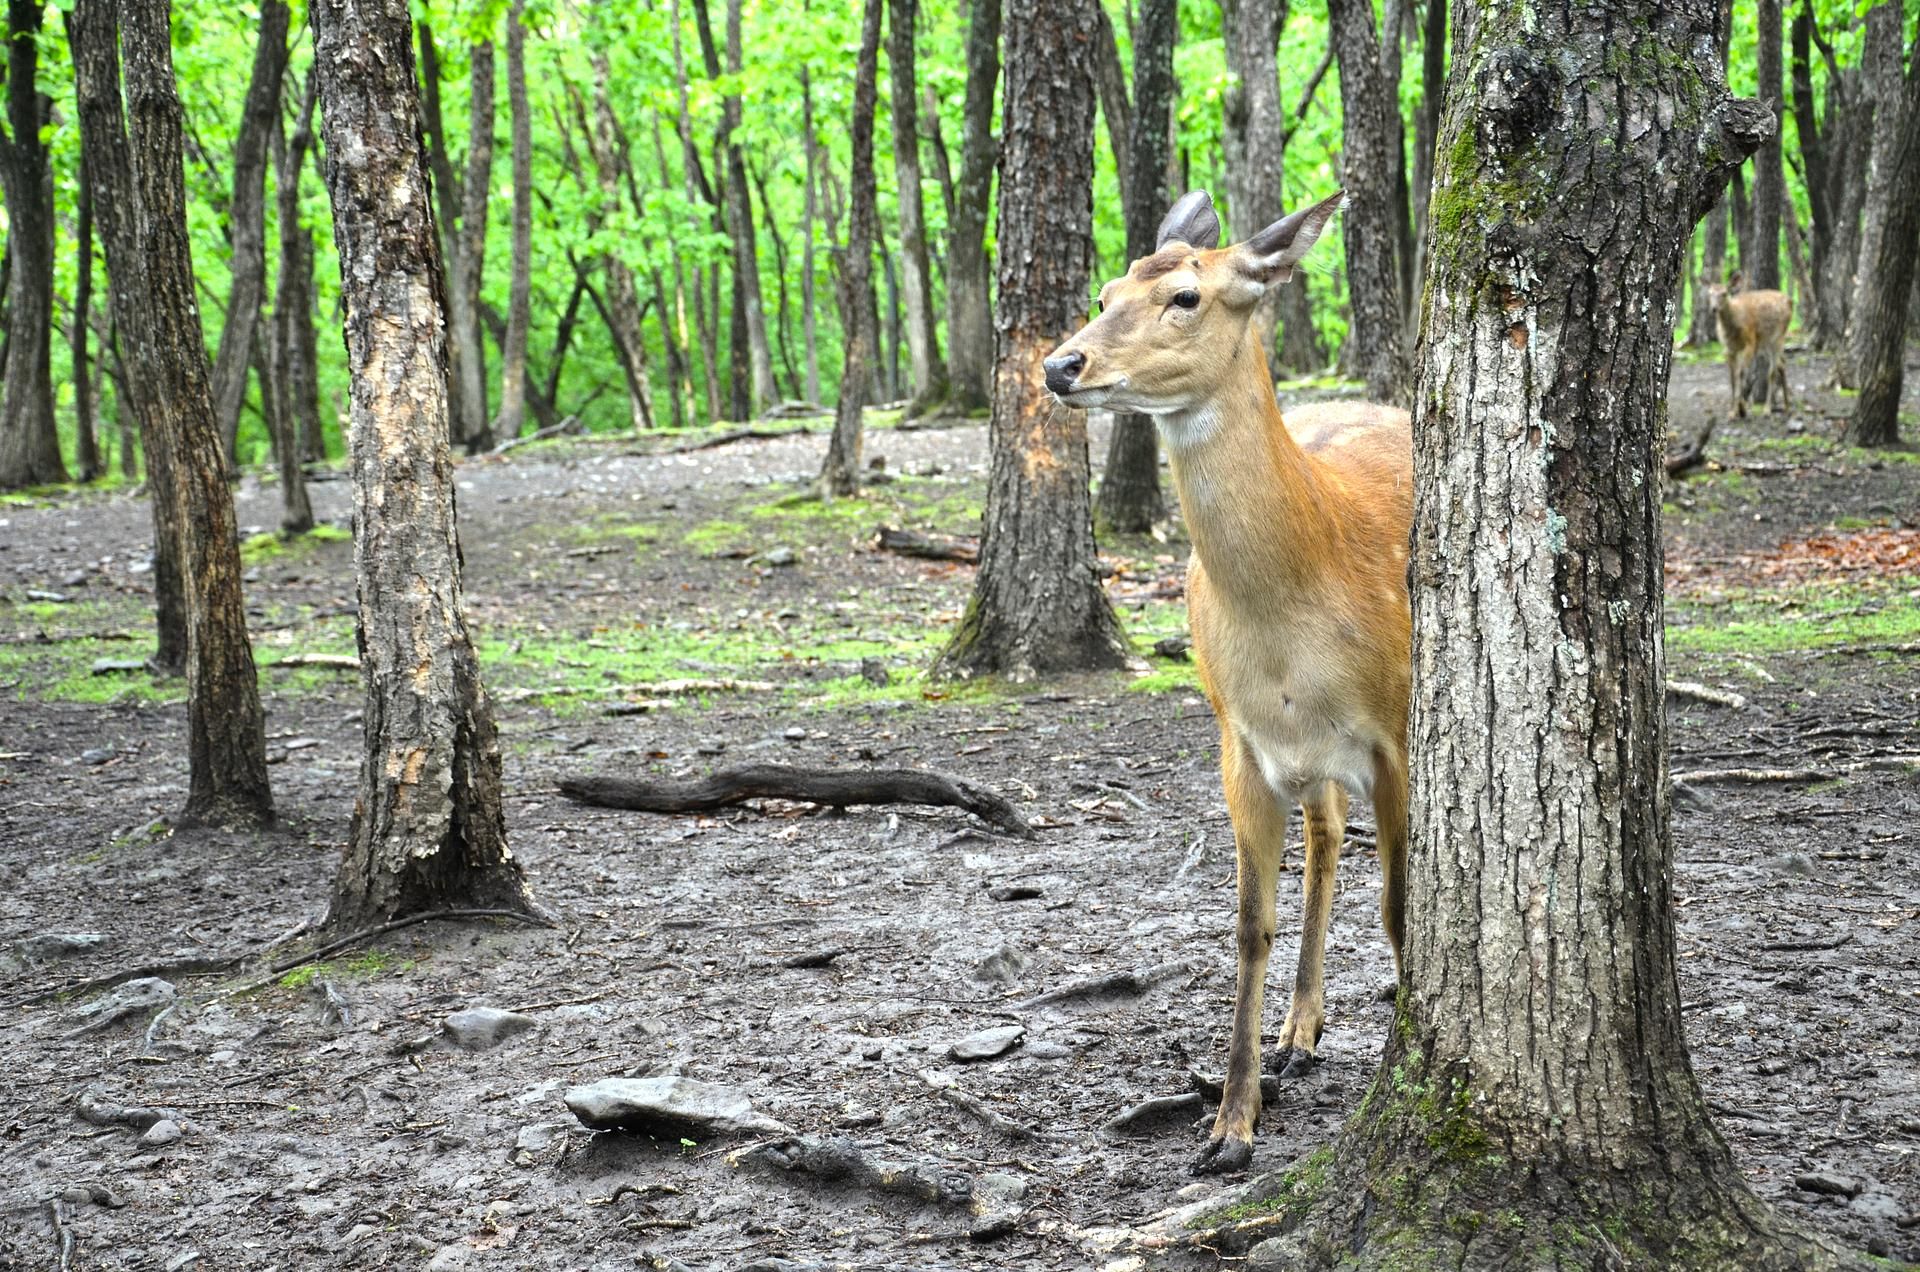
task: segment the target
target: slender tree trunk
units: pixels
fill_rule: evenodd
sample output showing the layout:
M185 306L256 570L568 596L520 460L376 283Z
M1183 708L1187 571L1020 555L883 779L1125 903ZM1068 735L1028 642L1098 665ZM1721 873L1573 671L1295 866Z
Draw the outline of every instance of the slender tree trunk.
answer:
M92 196L84 152L79 158L76 221L76 269L70 337L71 358L75 395L75 454L76 480L86 484L104 475L105 469L98 439L93 375L89 353L89 329L91 320L93 267Z
M510 282L506 337L502 347L501 399L491 428L477 449L489 448L494 440L518 437L524 420L528 338L531 319L531 233L532 229L531 120L526 81L525 52L526 35L524 0L512 0L507 23L507 75L511 131L513 196Z
M933 412L944 402L947 391L947 371L938 346L931 270L925 224L917 111L918 96L915 51L915 31L918 0L890 0L888 46L891 107L899 229L900 269L913 391L904 417L915 418Z
M653 428L653 402L639 301L632 270L618 252L603 253L600 262L604 279L606 316L610 336L614 340L627 386L630 422L636 432ZM594 84L594 126L587 134L597 170L601 196L606 207L617 207L620 199L619 183L625 161L608 92L610 67L604 52L593 56ZM636 215L644 215L644 209L636 208Z
M335 882L329 924L346 929L404 912L455 906L529 908L523 872L507 848L497 733L464 617L448 430L442 272L429 209L406 0L312 0L336 243L341 253L352 395L358 636L367 694L363 758L351 837Z
M1882 284L1873 267L1882 257L1882 249L1893 207L1892 193L1899 175L1898 160L1903 139L1901 135L1903 76L1901 64L1902 22L1901 5L1885 2L1868 11L1862 55L1862 89L1867 98L1874 103L1875 121L1872 137L1846 350L1835 361L1835 377L1842 387L1858 387L1869 358L1870 325L1865 316L1867 306L1881 303L1874 294Z
M1329 23L1340 66L1343 113L1343 180L1349 199L1343 230L1351 313L1350 350L1353 368L1366 382L1370 399L1402 404L1411 388L1396 263L1396 165L1393 151L1397 105L1381 75L1381 56L1371 6L1359 0L1328 0Z
M127 423L137 421L153 520L156 645L150 664L163 674L178 675L186 670L188 646L186 586L181 564L185 512L177 494L172 443L162 415L153 361L145 354L148 272L135 201L120 70L119 35L113 0L77 0L67 16L67 32L75 76L75 94L90 185L99 193L96 208L107 265L111 341L121 373L116 413L122 422L122 463L133 453Z
M122 316L124 326L141 325L141 358L151 376L162 427L170 439L175 496L185 513L181 562L187 603L189 794L181 821L266 823L274 817L265 756L264 719L245 614L235 513L209 381L209 370L190 260L182 153L182 112L174 81L169 13L165 5L126 5L121 36L125 60L129 148L145 313Z
M1399 108L1405 26L1410 20L1407 0L1387 0L1384 9L1380 45L1380 62L1383 98L1388 122L1386 137L1392 178L1391 219L1395 237L1395 255L1401 320L1407 343L1411 343L1416 333L1417 314L1413 313L1416 282L1414 270L1415 242L1406 154L1405 123Z
M1675 293L1687 234L1726 165L1753 146L1770 121L1765 108L1729 104L1710 55L1711 3L1504 8L1463 0L1443 134L1416 416L1410 891L1399 1008L1377 1079L1313 1183L1304 1227L1269 1252L1269 1266L1371 1269L1409 1266L1800 1269L1838 1262L1778 1220L1751 1194L1712 1123L1688 1062L1678 986L1663 692L1660 452ZM1564 190L1568 197L1519 207L1507 191Z
M1446 66L1447 0L1426 0L1422 30L1421 97L1415 118L1414 162L1412 197L1415 234L1413 272L1415 280L1425 279L1427 266L1426 243L1429 227L1429 201L1434 174L1435 152L1445 85ZM1412 320L1419 321L1417 297Z
M1130 184L1122 190L1128 257L1136 260L1154 252L1156 229L1172 197L1165 184L1171 158L1170 105L1178 98L1172 56L1178 40L1176 0L1140 0L1134 25L1132 125L1128 140ZM1133 414L1115 415L1096 508L1096 524L1110 533L1143 534L1166 515L1159 479L1158 432L1149 416Z
M1814 20L1810 0L1804 0L1791 22L1791 98L1809 207L1810 237L1810 259L1809 279L1815 291L1801 310L1810 321L1815 348L1827 349L1842 332L1828 325L1839 309L1827 295L1828 263L1833 248L1835 211L1829 204L1829 142L1839 134L1839 122L1829 113L1824 134L1816 113L1812 78L1811 49ZM1790 247L1797 242L1789 232ZM1790 201L1785 210L1792 212Z
M901 367L901 354L904 338L899 280L896 266L897 254L888 249L884 225L876 220L875 245L880 257L882 278L886 299L883 345L884 353L882 369L885 381L883 400L896 403L906 396Z
M0 367L0 489L67 481L54 418L51 367L54 254L53 198L48 149L41 135L52 105L37 85L37 45L45 6L37 0L8 0L8 45L6 59L6 134L0 137L0 179L8 221L6 239L11 266L7 282L6 344Z
M990 266L985 247L985 233L1000 143L993 133L993 107L999 71L999 42L1002 7L998 0L970 0L966 52L967 73L961 164L955 192L955 209L949 223L947 290L948 316L949 414L971 417L987 411L993 399L994 332L990 307Z
M724 99L727 140L728 225L735 243L735 259L744 306L746 333L750 356L754 397L761 411L775 403L779 396L774 377L758 263L751 197L742 148L737 135L741 126L742 98L735 92ZM741 0L728 0L726 38L728 72L738 81L743 66Z
M932 159L936 180L941 191L943 209L950 224L955 210L955 195L954 176L939 113L939 98L932 84L922 86L920 130Z
M1747 271L1747 287L1754 290L1777 289L1781 286L1780 259L1781 208L1785 195L1781 124L1784 120L1784 98L1782 90L1782 0L1757 0L1759 99L1774 111L1777 126L1771 138L1764 142L1754 157L1754 183L1752 200L1753 252Z
M745 421L754 416L754 398L751 381L751 338L747 313L749 303L746 297L744 276L737 266L730 274L728 315L729 325L729 415L732 420ZM722 198L728 198L727 191L722 189ZM721 156L716 154L716 167Z
M1920 34L1909 51L1902 98L1883 104L1884 129L1898 133L1899 145L1892 158L1893 177L1886 190L1888 202L1875 256L1862 258L1862 286L1854 310L1859 391L1845 435L1859 446L1890 447L1898 445L1899 409L1904 380L1905 345L1911 297L1915 284L1915 254L1920 251Z
M1687 343L1698 348L1718 340L1716 318L1705 303L1705 286L1709 283L1726 281L1730 206L1727 181L1716 178L1720 182L1715 189L1713 202L1704 219L1702 231L1702 265L1693 282L1692 321ZM1729 60L1731 29L1731 0L1715 0L1715 45L1722 82L1725 81Z
M436 227L449 280L448 306L449 416L455 442L459 441L466 414L461 399L465 381L461 333L466 329L461 312L463 298L459 281L462 275L460 231L463 196L460 175L456 170L442 106L442 68L432 26L425 19L428 3L422 0L422 20L417 26L423 119L429 144L429 165L436 205Z
M792 351L791 309L787 283L787 251L785 241L777 224L764 173L755 168L749 170L749 175L760 195L763 223L774 253L777 298L775 306L779 350L788 381L788 391L793 396L799 395L798 373L793 362Z
M461 383L451 402L460 413L452 418L452 437L470 453L482 452L490 446L491 420L485 338L480 307L484 279L495 120L495 50L490 40L474 42L469 51L469 133L464 176L459 187L462 198L452 265L449 344L458 351L451 364Z
M805 190L804 195L801 282L801 300L805 366L805 386L803 396L808 403L821 403L821 386L817 343L815 233L817 210L818 160L819 147L814 128L812 87L809 67L802 65L800 73L802 92L803 143L805 159Z
M818 484L823 497L850 496L858 491L863 444L863 411L870 388L877 341L869 304L877 195L873 155L879 37L884 0L863 0L861 41L855 66L850 144L851 202L848 237L839 278L839 304L843 337L843 361L833 430Z
M1000 673L1017 680L1061 671L1119 666L1125 661L1125 640L1098 579L1089 495L1085 415L1057 405L1043 389L1041 361L1084 321L1091 261L1095 94L1086 50L1099 35L1098 0L1059 0L1042 20L1007 24L1003 178L996 238L999 248L996 368L989 481L980 565L972 598L936 669L947 674Z
M1281 0L1221 0L1228 69L1234 78L1223 100L1228 239L1238 242L1284 216L1285 111L1280 97L1276 50L1279 32L1285 23L1289 6ZM1276 287L1264 292L1252 318L1261 348L1267 352L1271 371L1278 364L1273 333L1281 319L1284 288Z
M672 44L678 101L677 129L682 151L682 176L689 203L705 202L711 206L715 201L712 190L707 188L694 139L689 98L689 83L682 36L682 23L678 0L670 0ZM710 305L703 284L710 271L696 264L693 285L695 331L701 347L708 421L719 421L722 415L718 369L718 298ZM663 181L667 175L663 148L660 159Z
M231 280L226 312L213 369L212 389L217 419L229 464L237 462L237 434L266 286L265 229L265 181L271 137L278 122L282 78L287 62L290 12L283 0L263 0L251 74L233 152L233 191L228 210L231 250Z
M673 223L670 218L665 225L665 235L673 265L673 280L671 322L675 335L669 338L669 351L677 348L682 355L675 380L674 399L675 427L685 427L696 413L692 364L693 339L700 335L697 327L691 338L688 327L686 298L688 291L685 265L678 247ZM657 167L662 185L671 185L672 178L663 141L659 114L656 110L651 119L651 132ZM696 303L698 298L696 272L695 287Z
M300 186L312 140L312 123L317 101L317 75L310 69L291 138L283 141L277 122L275 159L279 260L271 332L277 451L282 492L282 533L301 534L313 528L314 517L305 482L302 439L318 427L317 377L311 354L315 344L312 231L301 222Z

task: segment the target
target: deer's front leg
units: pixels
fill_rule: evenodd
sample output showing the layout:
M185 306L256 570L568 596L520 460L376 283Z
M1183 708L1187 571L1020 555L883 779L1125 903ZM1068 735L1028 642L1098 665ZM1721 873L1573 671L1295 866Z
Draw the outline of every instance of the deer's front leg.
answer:
M1222 1102L1207 1145L1190 1166L1194 1174L1242 1170L1251 1160L1253 1131L1260 1109L1260 1039L1264 983L1275 933L1275 896L1278 869L1285 843L1287 809L1262 778L1256 760L1230 735L1223 743L1223 778L1236 838L1238 908L1236 927L1237 981L1233 1022Z

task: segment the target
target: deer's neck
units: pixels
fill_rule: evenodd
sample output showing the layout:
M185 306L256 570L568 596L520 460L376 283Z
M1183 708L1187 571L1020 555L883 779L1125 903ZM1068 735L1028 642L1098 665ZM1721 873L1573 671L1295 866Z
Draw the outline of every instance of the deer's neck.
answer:
M1259 608L1312 589L1335 542L1338 526L1324 476L1286 430L1263 353L1251 332L1231 363L1231 373L1211 399L1192 410L1157 417L1195 553L1213 586L1238 608Z

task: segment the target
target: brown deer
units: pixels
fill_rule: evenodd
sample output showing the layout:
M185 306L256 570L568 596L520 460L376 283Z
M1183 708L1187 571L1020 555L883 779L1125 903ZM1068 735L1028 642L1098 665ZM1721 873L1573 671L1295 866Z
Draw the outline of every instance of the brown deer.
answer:
M1236 246L1216 250L1220 226L1208 194L1197 190L1179 199L1160 226L1157 250L1102 289L1100 314L1044 362L1047 386L1063 404L1153 415L1165 441L1193 549L1187 580L1193 650L1220 729L1224 788L1235 832L1238 875L1237 988L1223 1102L1195 1174L1240 1169L1249 1164L1260 1102L1260 1039L1264 983L1275 930L1275 896L1291 804L1303 807L1306 836L1305 894L1298 967L1274 1065L1285 1079L1310 1069L1323 1026L1323 959L1335 874L1350 795L1371 798L1376 816L1385 926L1398 963L1404 920L1410 617L1406 574L1412 499L1410 428L1405 411L1366 403L1298 407L1283 421L1252 314L1264 291L1284 283L1342 202L1340 193L1287 217Z
M1769 414L1773 413L1774 386L1778 385L1782 412L1791 409L1782 347L1792 316L1791 298L1776 290L1744 291L1744 273L1735 270L1725 285L1711 284L1706 289L1708 307L1714 315L1728 365L1734 417L1746 416L1746 375L1757 353L1764 353L1768 360L1766 403Z

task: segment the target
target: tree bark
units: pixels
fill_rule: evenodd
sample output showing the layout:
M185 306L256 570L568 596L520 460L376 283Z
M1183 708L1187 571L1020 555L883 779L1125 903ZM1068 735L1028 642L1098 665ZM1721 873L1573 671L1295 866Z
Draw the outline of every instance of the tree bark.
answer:
M1153 253L1158 223L1174 195L1165 187L1172 154L1170 107L1178 96L1172 55L1178 40L1176 0L1140 0L1133 31L1134 70L1131 127L1127 140L1129 183L1122 190L1128 257L1135 260ZM1156 429L1150 417L1134 414L1115 415L1096 506L1096 524L1109 533L1144 534L1166 514L1159 478L1159 449Z
M1351 314L1349 349L1351 365L1366 382L1369 399L1403 405L1411 388L1396 262L1394 137L1397 133L1397 101L1388 96L1371 6L1358 0L1328 0L1329 22L1340 68L1343 115L1342 179L1349 196L1343 231Z
M282 493L282 533L301 534L313 528L314 517L305 482L303 438L319 428L317 374L315 363L313 249L311 229L301 222L300 187L312 138L312 123L317 101L317 78L310 68L291 138L283 140L277 119L274 133L279 260L271 333L277 452Z
M0 179L8 221L6 243L11 264L7 284L6 342L0 374L0 489L67 481L54 418L51 370L54 246L53 193L48 151L41 132L51 113L51 101L37 86L37 45L45 6L37 0L9 0L6 69L6 132L0 135Z
M314 0L311 9L328 157L327 179L341 259L350 369L359 651L367 688L362 766L351 836L335 883L328 923L344 929L410 912L453 906L530 909L522 869L508 850L501 801L501 761L491 709L464 619L448 426L442 272L429 206L406 0Z
M1414 162L1412 197L1415 238L1413 273L1418 281L1426 277L1426 244L1429 228L1429 205L1446 73L1447 0L1426 0L1422 30L1421 97L1415 118ZM1416 297L1413 318L1418 319L1418 303Z
M677 130L682 152L682 177L689 204L715 203L713 192L707 186L693 134L688 75L682 35L682 22L678 0L670 0L670 20L676 84L678 97ZM695 334L701 349L708 421L713 422L722 418L718 371L717 302L709 306L702 285L708 271L696 264L694 268L693 290ZM656 135L656 143L663 180L668 177L665 156Z
M83 152L78 163L78 180L76 222L76 275L72 307L70 344L75 396L75 480L84 483L92 482L104 474L105 468L98 440L93 372L89 352L93 272L93 226L91 185Z
M913 392L903 417L911 419L930 413L944 402L947 389L947 371L937 343L931 269L925 225L917 109L918 97L915 58L915 32L918 0L890 0L888 43L891 110L899 227L900 267Z
M638 296L631 269L618 252L606 252L600 261L605 284L606 320L627 384L630 424L636 432L653 428L652 392ZM610 65L604 53L596 53L592 60L594 75L594 125L586 134L594 158L602 200L606 209L616 208L620 200L619 182L626 162L608 92ZM644 209L636 207L636 216L644 216Z
M144 275L144 313L121 316L123 327L140 330L139 353L151 380L159 421L170 442L175 499L184 511L181 559L187 612L189 794L180 822L267 823L274 817L265 756L264 719L245 614L235 513L214 405L190 258L182 152L182 112L174 81L169 9L162 5L126 5L121 40L125 59L129 150L140 268Z
M740 279L756 412L777 403L779 395L774 375L758 264L751 195L742 148L736 136L741 126L742 106L738 92L724 98L729 226L735 245L735 267ZM741 0L728 0L726 37L727 69L737 82L742 70ZM704 19L704 0L697 0Z
M1898 158L1903 140L1898 122L1902 119L1903 74L1901 64L1902 22L1901 5L1885 2L1868 11L1862 55L1863 92L1874 105L1875 121L1872 137L1846 350L1835 362L1835 376L1841 387L1856 388L1869 358L1870 327L1865 317L1866 306L1878 304L1875 294L1881 284L1870 265L1879 261L1892 209L1892 192L1899 175Z
M877 346L875 326L870 306L872 261L877 195L873 156L878 50L883 0L863 0L861 41L855 63L850 144L851 188L849 228L838 283L843 342L843 361L833 430L818 484L823 497L848 496L858 491L863 443L863 412L871 384Z
M1725 282L1730 210L1727 182L1722 181L1717 187L1712 205L1705 217L1702 229L1702 260L1700 269L1693 279L1693 298L1688 345L1698 347L1718 341L1717 320L1705 302L1706 284ZM1715 45L1722 81L1725 81L1729 61L1731 28L1731 0L1715 0Z
M1812 80L1811 50L1814 20L1810 0L1804 0L1791 22L1791 98L1805 187L1809 203L1810 241L1810 279L1815 292L1801 310L1811 321L1813 344L1820 349L1828 349L1841 330L1829 327L1837 309L1828 296L1829 258L1833 250L1835 209L1830 205L1829 144L1839 133L1839 124L1830 111L1823 131L1816 112Z
M150 664L164 675L184 674L188 657L187 604L180 554L184 536L184 511L177 498L172 445L156 394L153 363L144 355L147 274L135 200L120 71L119 38L113 0L78 0L66 19L89 183L99 193L96 208L107 265L111 347L126 352L116 363L122 370L116 413L123 419L137 421L153 520L156 645ZM123 460L132 452L123 435Z
M491 418L485 341L480 306L484 277L495 121L495 51L491 41L476 41L469 50L469 132L464 176L460 183L461 205L452 266L449 313L453 372L460 377L460 388L451 401L461 414L452 417L452 437L470 453L482 452L490 447Z
M283 75L287 62L290 12L283 0L263 0L251 74L233 150L233 189L228 211L231 279L226 312L213 369L212 389L217 420L229 464L237 462L237 435L266 287L265 226L265 181L271 137L279 119Z
M1729 102L1711 57L1712 3L1500 8L1468 1L1456 6L1456 45L1433 204L1433 252L1416 401L1410 894L1398 1012L1374 1085L1336 1143L1283 1266L1404 1267L1410 1257L1446 1267L1592 1266L1780 1269L1819 1266L1823 1252L1777 1221L1750 1192L1712 1124L1687 1060L1676 963L1662 646L1661 449L1672 332L1670 315L1688 233L1723 169L1752 148L1771 121L1763 106Z
M803 65L800 71L802 94L803 143L805 162L805 185L803 211L802 265L801 287L805 374L804 400L817 405L822 400L817 341L815 235L818 199L818 164L819 146L814 128L810 67Z
M956 182L954 211L949 223L947 267L949 414L965 417L986 413L993 399L994 332L990 307L990 265L985 246L985 233L1000 143L992 131L995 88L1000 73L999 44L1002 7L998 0L971 0L966 47L967 72L960 171Z
M1276 47L1289 8L1283 0L1221 0L1228 67L1233 79L1223 99L1225 168L1229 241L1241 241L1281 218L1285 212L1284 167L1286 114L1280 98ZM1253 315L1261 349L1266 350L1271 370L1277 370L1274 334L1281 317L1284 287L1274 287L1265 291Z
M1757 0L1758 50L1758 98L1775 113L1776 130L1754 155L1754 180L1752 202L1752 254L1746 267L1748 289L1756 290L1777 289L1781 286L1780 261L1781 209L1785 194L1781 125L1784 119L1784 100L1782 90L1782 0Z
M489 449L495 440L518 437L523 425L529 328L531 320L531 232L532 226L531 117L526 84L525 50L526 37L524 0L512 0L507 21L507 74L511 132L512 214L510 281L506 337L502 347L501 399L490 431L480 439L479 449Z
M1060 407L1043 389L1042 360L1084 322L1092 251L1092 188L1096 94L1086 51L1099 36L1098 0L1060 0L1042 21L1017 21L1007 25L1001 196L996 237L999 249L996 361L989 482L981 557L972 598L935 670L948 674L1000 673L1018 681L1060 671L1120 666L1126 658L1124 637L1095 572L1085 414Z
M1892 158L1893 177L1886 190L1888 202L1875 256L1862 256L1861 287L1854 312L1859 390L1845 436L1858 446L1897 447L1909 302L1915 283L1915 254L1920 251L1920 34L1909 51L1902 100L1883 106L1883 128L1899 135L1899 146Z

